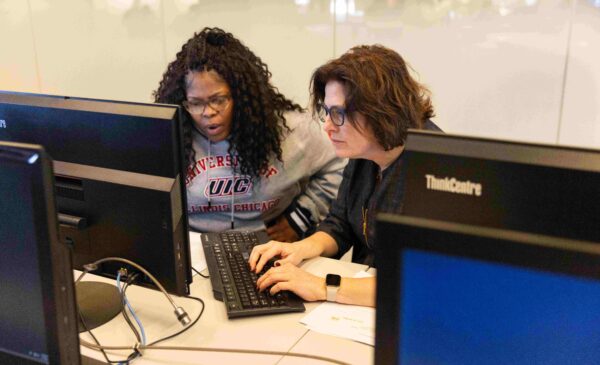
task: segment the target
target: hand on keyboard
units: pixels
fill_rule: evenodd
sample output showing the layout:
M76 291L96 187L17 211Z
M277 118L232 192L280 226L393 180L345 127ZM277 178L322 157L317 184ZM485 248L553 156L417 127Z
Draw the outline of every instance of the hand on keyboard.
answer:
M306 301L311 301L324 300L326 297L326 290L325 279L311 274L299 268L295 265L290 263L286 263L270 269L258 278L257 282L257 286L260 291L269 290L270 294L275 294L283 290L291 291Z
M272 296L265 291L259 293L256 280L262 273L251 272L248 262L250 258L249 251L260 242L264 242L268 239L265 234L252 232L231 232L227 232L203 234L202 244L211 276L211 281L215 298L224 302L226 306L228 318L232 318L280 313L303 312L305 308L300 298L291 292L279 292ZM267 271L272 266L266 265L262 270Z
M275 261L275 266L287 263L298 265L304 258L301 254L300 250L302 245L286 243L275 241L271 241L265 244L255 246L252 251L248 261L251 271L257 272L261 272L268 261L278 256L281 258Z

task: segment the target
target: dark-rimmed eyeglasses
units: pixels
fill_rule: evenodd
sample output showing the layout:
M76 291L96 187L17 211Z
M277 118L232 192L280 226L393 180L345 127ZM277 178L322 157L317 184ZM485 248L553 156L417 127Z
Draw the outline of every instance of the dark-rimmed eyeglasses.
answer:
M182 104L190 114L203 114L207 106L208 106L216 112L220 112L228 106L231 99L231 95L220 95L218 96L214 96L210 98L206 101L197 100L193 101L183 101Z
M322 123L326 123L326 117L329 116L333 124L337 126L341 126L345 123L346 110L342 108L336 107L334 106L330 108L323 104L318 104L318 113L319 119Z

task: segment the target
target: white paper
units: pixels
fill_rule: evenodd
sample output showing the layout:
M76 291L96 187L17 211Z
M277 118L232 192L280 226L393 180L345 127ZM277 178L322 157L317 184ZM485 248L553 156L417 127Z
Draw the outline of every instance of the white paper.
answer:
M207 268L206 260L205 257L200 237L200 233L194 232L189 232L190 242L190 250L192 267L198 271L201 272ZM193 275L197 275L197 273L193 271Z
M375 338L375 308L369 307L341 304L329 302L324 302L300 320L301 323L307 326L310 330L335 336L349 339L374 346ZM371 277L370 273L362 271L353 276L356 278Z

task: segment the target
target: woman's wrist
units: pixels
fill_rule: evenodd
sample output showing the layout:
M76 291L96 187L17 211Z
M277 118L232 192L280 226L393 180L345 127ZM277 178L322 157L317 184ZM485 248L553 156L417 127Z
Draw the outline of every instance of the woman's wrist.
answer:
M325 278L319 278L320 280L319 291L318 300L323 301L325 301L327 298L327 289L326 282Z
M317 241L311 240L312 236L302 240L297 243L300 247L299 256L304 260L319 256L322 254L319 251L320 248Z

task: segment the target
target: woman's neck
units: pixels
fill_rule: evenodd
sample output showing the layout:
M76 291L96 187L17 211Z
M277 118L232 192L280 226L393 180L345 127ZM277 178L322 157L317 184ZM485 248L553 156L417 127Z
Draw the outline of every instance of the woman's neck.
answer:
M377 156L373 160L380 168L382 172L388 167L400 156L404 149L404 146L399 146L387 151L383 151Z

